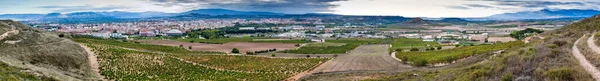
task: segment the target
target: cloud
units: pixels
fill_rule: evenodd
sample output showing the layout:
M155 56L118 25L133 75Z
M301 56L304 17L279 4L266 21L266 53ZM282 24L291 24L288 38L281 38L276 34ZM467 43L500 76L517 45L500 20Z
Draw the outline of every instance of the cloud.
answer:
M121 9L127 9L127 7L121 6L111 6L99 7L95 7L87 5L85 6L39 6L35 8L38 8L49 9L54 12L69 12L86 11L105 11Z
M465 4L466 6L476 8L494 8L496 7L486 5L476 4Z
M293 13L299 13L322 12L327 12L334 11L331 9L340 6L337 4L333 4L333 2L345 1L347 0L146 0L152 2L156 5L167 7L176 6L182 6L190 8L220 8L237 10L248 11L270 11L274 12Z
M463 10L471 9L472 8L461 6L446 6L446 8L454 9L458 9Z

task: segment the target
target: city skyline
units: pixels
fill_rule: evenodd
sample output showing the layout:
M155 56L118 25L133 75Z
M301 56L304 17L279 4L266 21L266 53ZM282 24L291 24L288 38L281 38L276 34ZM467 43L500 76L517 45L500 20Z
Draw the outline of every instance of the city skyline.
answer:
M394 16L417 17L483 17L498 14L525 11L536 11L544 9L552 9L556 10L563 9L591 9L596 10L600 9L600 1L586 0L442 0L444 1L436 0L224 0L134 0L69 0L23 0L19 1L4 1L8 3L0 3L0 14L27 14L31 13L38 14L57 12L61 13L80 12L86 12L91 11L95 12L110 11L147 12L147 11L158 12L177 13L197 9L228 9L242 11L261 11L283 13L293 14L314 13L330 13L346 15L377 15Z

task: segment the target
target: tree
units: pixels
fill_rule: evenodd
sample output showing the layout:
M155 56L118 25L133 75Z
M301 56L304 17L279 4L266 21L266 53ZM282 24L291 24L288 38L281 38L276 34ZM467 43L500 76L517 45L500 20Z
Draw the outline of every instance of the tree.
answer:
M274 54L270 55L273 57L276 57L276 55Z
M183 45L181 44L178 46L181 48L183 48Z
M442 50L442 46L438 46L437 49L438 50Z
M191 50L192 48L192 46L190 46L187 48Z
M231 53L240 53L239 49L235 48L233 48Z
M297 44L294 46L299 47L300 47L300 44Z

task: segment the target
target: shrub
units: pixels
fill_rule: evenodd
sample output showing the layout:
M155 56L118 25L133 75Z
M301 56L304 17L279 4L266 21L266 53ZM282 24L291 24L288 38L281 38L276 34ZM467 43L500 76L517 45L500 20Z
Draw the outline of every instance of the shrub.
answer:
M424 59L420 59L415 61L412 63L416 66L427 66L428 62L428 61Z
M300 47L300 44L297 44L294 46L299 47Z
M577 75L572 75L575 73L571 73L575 71L568 68L562 67L564 68L556 68L548 70L544 75L546 75L548 79L559 81L572 81L576 78L573 77Z
M235 48L233 48L231 53L240 53L239 49Z
M567 44L567 42L563 40L558 40L556 41L555 41L552 43L559 46L563 46L563 45Z
M246 52L247 55L255 55L255 53L253 52Z
M402 49L397 49L394 51L402 52L404 50Z
M417 48L411 48L410 51L419 51L419 49Z
M545 45L546 47L554 49L554 48L558 48L558 45L554 44L549 44Z
M178 46L181 48L183 48L183 45L181 44Z
M334 53L333 57L337 57L339 55L335 54Z
M192 46L190 46L187 48L191 50L192 48Z
M437 49L438 50L442 50L442 46L438 46Z
M308 55L305 57L309 58L312 56Z
M271 57L276 57L276 55L274 54L272 54Z
M506 73L506 74L502 76L501 81L512 81L512 76L514 75L510 72Z

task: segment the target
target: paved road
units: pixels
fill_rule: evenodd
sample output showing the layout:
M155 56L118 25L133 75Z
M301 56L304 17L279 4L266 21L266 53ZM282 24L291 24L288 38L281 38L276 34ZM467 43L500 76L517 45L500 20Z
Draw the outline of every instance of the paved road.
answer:
M581 41L580 40L584 38L586 36L584 36L582 37L575 42L572 48L572 55L573 53L574 57L576 57L579 62L580 66L581 66L597 80L595 81L600 81L600 71L598 71L598 69L589 62L581 53L578 47L577 48L577 44Z
M389 53L389 45L363 45L358 47L347 55L341 56L339 57L326 62L311 72L313 73L326 72L330 72L353 71L365 71L376 70L374 71L381 70L395 70L403 68L407 68L411 66L405 65L391 57L388 53Z

